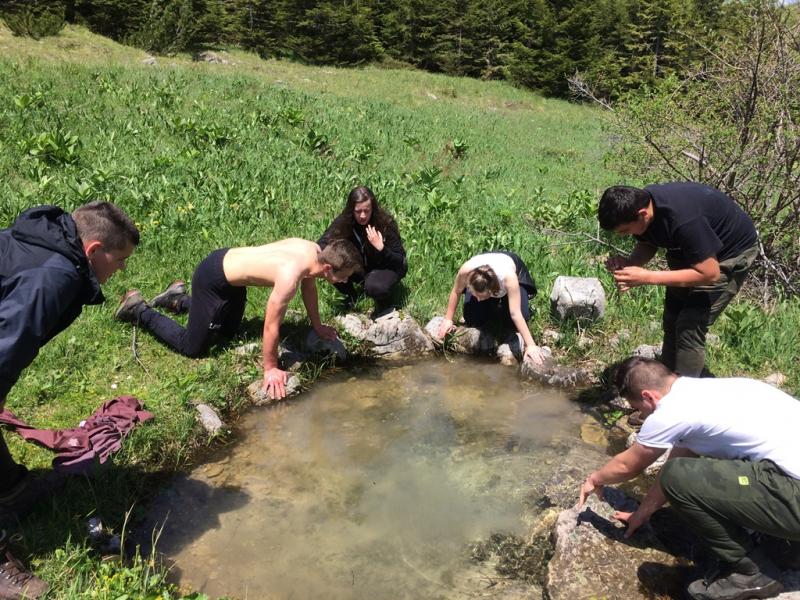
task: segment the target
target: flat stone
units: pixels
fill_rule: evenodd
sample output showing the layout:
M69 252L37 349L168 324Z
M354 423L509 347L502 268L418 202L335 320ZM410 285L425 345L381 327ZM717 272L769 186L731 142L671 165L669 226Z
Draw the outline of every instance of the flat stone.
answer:
M654 345L650 345L644 344L638 346L633 352L633 356L637 356L657 360L661 357L662 348L662 344Z
M263 379L258 379L248 386L247 391L252 403L257 406L267 405L277 401L272 396L263 391ZM292 375L288 379L286 386L286 395L285 399L298 394L301 390L301 384L300 380L296 375Z
M363 315L357 314L348 314L336 319L338 323L346 333L363 344L363 349L365 353L371 356L390 358L411 356L432 351L435 345L412 317L395 310L372 320Z
M212 436L216 435L221 431L224 426L222 421L214 409L208 405L203 403L198 403L195 407L198 419L203 428Z
M606 305L605 292L599 279L594 278L559 276L555 280L550 296L552 313L562 321L570 317L578 319L598 320L604 316Z
M520 373L522 377L537 381L542 384L557 387L569 388L582 386L591 382L591 374L584 370L576 367L570 367L557 364L552 358L551 354L545 360L543 364L535 364L530 358L523 361L520 367Z
M146 56L141 62L144 64L149 66L153 66L157 64L157 61L155 57L151 56Z
M616 510L631 512L637 508L637 503L617 489L605 487L605 502L592 494L581 511L574 507L561 512L554 529L555 550L548 567L546 590L550 600L569 600L595 598L608 598L632 600L659 597L682 597L686 586L686 570L677 559L668 553L655 535L649 524L643 525L630 540L622 538L626 527L611 517Z
M234 353L238 355L244 356L248 355L253 354L261 349L262 344L258 342L252 342L245 344L241 345L234 348Z
M456 352L464 354L477 355L482 355L494 353L496 342L494 336L489 332L481 329L469 327L459 326L446 338L449 347ZM435 337L443 319L441 316L436 316L429 321L425 326L425 330L431 337L434 343L441 345L442 341Z
M608 441L607 436L607 430L593 419L582 424L580 431L581 438L584 442L595 445L605 447Z
M779 372L774 372L769 375L762 381L777 388L782 388L785 383L787 379L785 375Z

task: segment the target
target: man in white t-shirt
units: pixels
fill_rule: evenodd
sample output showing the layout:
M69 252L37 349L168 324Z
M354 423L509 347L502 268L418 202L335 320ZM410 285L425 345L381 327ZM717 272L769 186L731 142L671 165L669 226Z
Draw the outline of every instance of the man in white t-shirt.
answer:
M681 378L657 361L634 356L621 363L614 379L620 394L646 418L635 444L587 477L580 490L579 508L591 493L602 494L602 486L629 480L642 472L668 449L672 451L656 482L635 513L616 513L614 517L628 524L627 538L651 517L668 499L671 506L708 545L720 561L720 568L713 578L696 580L687 591L695 600L739 600L775 597L783 588L775 578L775 567L755 545L747 529L790 540L800 540L800 401L765 383L745 378L713 379Z

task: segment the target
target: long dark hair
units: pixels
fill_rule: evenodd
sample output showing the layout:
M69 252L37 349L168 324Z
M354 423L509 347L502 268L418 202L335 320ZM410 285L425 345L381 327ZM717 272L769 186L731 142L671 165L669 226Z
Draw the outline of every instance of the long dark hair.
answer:
M396 227L394 220L388 213L381 208L373 192L366 186L355 187L349 194L344 209L337 219L339 225L334 233L333 238L341 238L345 239L349 238L353 229L357 225L354 215L354 205L367 201L371 202L372 211L369 223L379 231L385 234L388 228L393 226Z

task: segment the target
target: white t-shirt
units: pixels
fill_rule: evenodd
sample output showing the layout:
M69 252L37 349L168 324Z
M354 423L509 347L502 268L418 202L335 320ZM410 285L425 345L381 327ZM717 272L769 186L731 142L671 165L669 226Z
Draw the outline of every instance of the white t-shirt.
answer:
M508 275L514 275L516 278L516 267L514 261L510 256L500 253L485 253L476 255L467 261L462 268L470 271L483 266L489 266L494 272L499 279L500 287L500 291L492 297L504 297L507 293L505 279Z
M645 420L637 439L644 446L656 448L685 447L702 456L727 459L771 460L792 477L800 480L800 401L772 386L757 380L741 378L710 378L704 379L680 377L674 382L669 393L660 400L654 412Z

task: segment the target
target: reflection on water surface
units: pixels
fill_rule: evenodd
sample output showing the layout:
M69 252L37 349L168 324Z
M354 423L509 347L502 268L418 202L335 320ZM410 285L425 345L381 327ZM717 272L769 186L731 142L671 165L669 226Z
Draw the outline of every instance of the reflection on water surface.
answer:
M381 369L365 369L318 383L300 399L250 413L242 422L239 441L218 458L176 482L155 509L169 515L158 549L174 560L181 584L206 593L256 599L363 598L450 598L491 597L491 569L470 562L467 545L500 530L524 536L535 509L530 489L550 471L565 443L577 437L581 414L560 392L522 384L511 369L470 361L430 360L413 365Z

